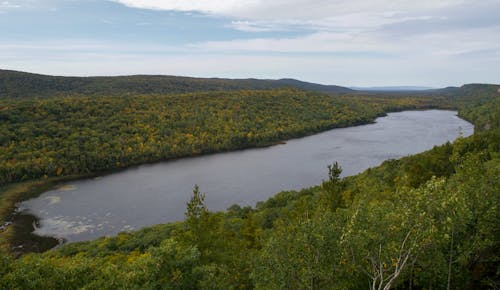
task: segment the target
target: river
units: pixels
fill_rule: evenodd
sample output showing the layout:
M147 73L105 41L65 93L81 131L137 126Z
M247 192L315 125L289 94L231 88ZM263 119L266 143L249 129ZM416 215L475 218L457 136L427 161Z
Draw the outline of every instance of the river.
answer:
M139 166L115 173L95 178L64 183L38 197L18 204L19 210L37 216L41 223L34 233L62 238L69 242L87 240L106 235L114 235L121 231L128 231L155 224L183 220L186 203L190 197L194 185L198 183L201 191L206 193L206 203L210 210L223 210L233 204L254 205L283 190L299 189L319 184L323 179L327 179L327 166L337 160L342 167L344 176L359 173L388 159L393 159L421 152L446 142L455 140L460 134L467 136L473 134L473 125L457 117L454 111L428 110L390 113L385 117L378 118L374 124L332 130L302 138L290 140L282 145L195 157Z

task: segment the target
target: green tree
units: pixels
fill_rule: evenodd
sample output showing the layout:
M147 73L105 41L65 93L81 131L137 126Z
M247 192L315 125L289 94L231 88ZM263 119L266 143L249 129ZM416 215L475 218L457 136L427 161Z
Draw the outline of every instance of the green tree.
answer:
M323 181L322 184L323 193L321 197L321 204L325 206L328 210L334 211L338 208L345 207L346 203L342 195L345 185L340 176L342 172L342 169L338 163L339 162L335 162L331 165L328 165L328 181Z

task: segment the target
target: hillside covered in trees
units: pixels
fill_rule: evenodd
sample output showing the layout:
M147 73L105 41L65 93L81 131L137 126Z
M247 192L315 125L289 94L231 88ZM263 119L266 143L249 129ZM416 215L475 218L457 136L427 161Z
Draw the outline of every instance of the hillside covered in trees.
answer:
M436 107L459 109L459 115L476 124L476 134L417 155L389 161L355 176L340 179L341 168L335 162L329 169L329 179L317 186L299 191L282 192L253 208L234 205L225 212L211 212L204 204L203 189L195 187L183 222L161 225L94 241L69 244L41 254L28 254L16 259L6 252L0 254L0 288L41 289L85 288L90 289L130 288L153 289L329 289L474 289L499 287L500 215L498 210L500 181L500 133L499 122L500 102L495 86L479 86L480 90L447 95L424 97L345 96L335 97L291 89L137 96L0 99L1 136L2 172L2 198L24 180L90 173L168 158L273 144L278 141L336 127L369 122L388 111Z
M273 89L289 87L331 94L348 93L354 90L340 86L315 84L292 79L269 80L263 79L233 79L211 78L198 78L174 76L150 75L141 75L106 77L72 77L52 76L5 70L0 70L0 98L11 98L42 97L75 95L96 96L112 96L146 94L165 94L207 91L252 90Z
M126 167L131 165L194 155L246 148L272 145L279 141L307 135L336 127L346 127L370 122L387 111L427 108L437 104L435 99L428 98L346 97L335 97L292 89L277 90L216 92L170 95L161 95L106 97L64 97L17 99L0 99L0 158L6 161L0 164L0 185L46 177L92 173Z

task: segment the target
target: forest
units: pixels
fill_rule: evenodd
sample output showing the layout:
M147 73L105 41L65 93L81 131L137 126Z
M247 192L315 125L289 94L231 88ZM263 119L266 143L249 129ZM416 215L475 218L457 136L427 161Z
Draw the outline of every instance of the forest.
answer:
M15 182L58 176L92 173L127 167L132 165L194 155L253 147L269 146L279 141L310 134L333 128L351 126L371 122L377 117L389 111L432 107L435 100L430 98L348 97L336 97L293 89L277 89L272 90L195 93L172 95L140 95L116 97L66 97L15 99L0 99L0 159L5 161L0 164L0 186Z
M334 161L327 169L329 178L320 185L298 191L281 192L253 207L232 206L223 212L213 212L205 206L203 190L195 185L182 222L160 225L87 242L71 243L43 253L34 253L15 257L4 247L0 256L0 289L116 289L447 289L496 289L500 287L500 214L498 209L500 181L500 100L497 86L473 86L422 96L331 96L294 89L194 93L171 95L92 97L79 96L15 99L0 99L0 146L2 195L6 196L12 187L27 182L111 170L141 163L185 156L275 144L279 141L328 129L367 123L386 112L409 109L442 108L459 109L459 115L475 125L475 134L412 156L386 162L355 176L340 178L342 168Z

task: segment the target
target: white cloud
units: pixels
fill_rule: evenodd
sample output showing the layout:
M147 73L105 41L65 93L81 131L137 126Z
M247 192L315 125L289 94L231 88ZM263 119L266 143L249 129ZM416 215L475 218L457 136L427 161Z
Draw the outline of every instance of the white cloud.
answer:
M282 25L276 23L268 22L259 22L244 20L240 21L231 21L231 24L227 26L230 27L236 30L248 32L265 32L272 31L287 30L286 28L282 27Z
M340 15L333 17L307 20L233 20L228 26L236 30L248 32L286 31L290 31L295 29L319 31L344 30L354 31L365 30L373 30L384 25L392 24L409 21L424 21L442 18L427 15L415 16L410 16L404 13L392 12L391 13L385 12L378 13L370 12L357 12L350 14Z
M213 0L209 1L205 0L111 0L135 8L168 10L185 11L198 11L204 13L227 16L236 18L269 20L272 19L279 19L283 20L287 19L308 20L334 17L340 15L352 14L360 12L390 13L400 11L412 13L423 12L458 5L471 0L422 0L418 1L410 0L401 0L397 1L389 0L353 0L349 1L341 0L276 0L272 1L258 0Z
M445 33L437 31L435 32L419 35L408 39L408 42L405 46L416 51L420 50L439 57L461 57L465 54L472 54L478 53L479 54L484 51L495 51L500 52L500 25L483 28L473 28L458 30L448 31ZM474 59L474 54L470 56Z
M33 7L33 5L39 0L11 0L7 1L3 0L5 1L0 1L0 9L4 8L7 9L18 8Z
M111 0L134 8L185 11L195 11L211 15L227 17L233 20L227 26L236 30L249 32L288 31L294 30L309 31L352 32L375 31L385 26L414 21L426 21L447 19L446 11L453 9L470 6L478 6L476 2L471 0L416 0L369 0L276 0L271 1L257 0L117 0ZM487 6L488 2L493 2L497 0L484 0L481 5Z
M0 4L0 13L4 13L9 10L14 9L20 8L22 6L18 3L14 3L11 1L1 1Z
M206 51L231 52L237 51L244 52L287 52L291 53L338 52L358 52L377 51L381 52L389 49L389 47L383 48L374 38L364 34L343 33L319 32L304 36L293 38L268 38L246 39L223 41L212 41L189 45L192 47Z
M252 7L258 6L260 1L258 0L229 0L217 1L195 0L123 0L112 0L112 1L121 3L127 6L136 8L183 11L197 11L205 13L229 15L235 11L240 11Z
M0 14L5 14L16 10L18 11L22 9L33 9L40 5L41 0L10 0L8 1L4 0L4 1L0 0Z
M405 55L409 57L416 55L434 55L443 57L492 50L500 51L500 25L486 28L473 28L443 32L439 31L414 35L399 36L394 38L381 32L367 31L348 31L336 32L322 31L303 36L292 38L270 38L238 39L226 41L212 41L190 44L189 47L209 52L258 52L295 53L352 53Z
M19 8L20 6L20 5L12 3L13 2L7 1L3 1L1 2L0 3L0 8Z

